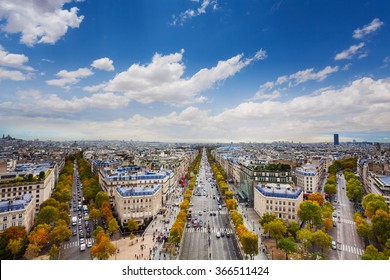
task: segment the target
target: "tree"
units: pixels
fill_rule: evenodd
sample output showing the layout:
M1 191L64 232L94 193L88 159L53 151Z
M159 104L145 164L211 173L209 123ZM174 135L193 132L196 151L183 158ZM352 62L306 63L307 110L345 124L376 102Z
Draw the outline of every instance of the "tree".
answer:
M287 228L289 234L291 234L295 239L296 237L296 233L297 235L298 230L300 230L300 228L298 224L294 221L291 221L288 226L288 230Z
M390 213L387 212L383 210L379 209L380 210L376 210L375 214L372 218L372 231L375 235L380 243L381 243L383 246L390 237Z
M27 234L26 230L24 226L12 226L3 231L0 235L0 259L4 260L9 259L11 259L12 255L12 253L8 250L6 248L8 245L9 241L13 239L16 240L20 238L22 239L22 247L21 251L23 251L25 248L27 244Z
M119 226L117 220L114 218L113 218L109 221L108 226L108 230L110 233L114 233L119 230Z
M28 239L30 243L36 244L39 246L46 245L49 241L49 233L52 227L47 224L40 224L28 235Z
M323 249L329 249L331 245L332 241L332 237L328 234L321 230L318 230L312 234L312 242L314 243L321 248L321 252L323 252Z
M53 225L56 221L58 218L59 214L59 210L56 208L52 206L46 206L40 210L38 214L36 223L39 224L44 224Z
M233 192L229 190L225 192L225 195L226 199L232 199L233 197Z
M337 193L337 189L335 184L332 184L326 183L324 187L324 191L326 194L333 195Z
M99 209L93 208L89 213L89 218L91 219L95 222L101 218L101 213Z
M55 244L54 243L51 247L51 248L48 253L49 259L52 260L58 260L59 258L60 248Z
M286 261L288 258L288 254L295 252L296 252L297 248L296 244L292 238L285 238L281 239L278 245L278 248L282 249L286 254Z
M333 222L331 218L327 218L323 219L323 223L322 221L324 227L327 231L333 228Z
M258 253L258 237L257 235L253 233L248 231L249 232L244 233L240 240L242 244L244 253L251 256L259 254Z
M346 194L349 199L350 200L356 203L361 201L363 196L363 191L362 186L361 186L359 181L349 184L351 185L348 186L347 184L347 192Z
M112 209L111 211L110 205L109 203L105 201L102 205L101 210L102 215L107 223L113 218Z
M30 243L27 247L25 254L25 258L28 259L32 259L37 257L42 248L42 247L35 243Z
M321 193L317 192L316 193L310 194L308 198L310 200L314 202L314 201L318 203L319 206L323 205L324 199L323 195Z
M363 207L365 210L365 215L369 218L371 219L375 214L377 210L383 210L387 212L389 211L389 207L386 202L384 197L381 195L369 194L364 197L364 198L362 202Z
M56 244L56 245L60 245L62 241L69 240L72 235L72 233L70 229L64 223L60 223L60 224L56 226L51 230L50 235L50 240Z
M38 179L41 181L45 179L45 172L43 171L42 170L39 174Z
M115 253L116 249L114 245L111 243L108 235L101 231L97 236L95 245L91 247L91 255L94 259L95 257L101 260L105 260Z
M361 260L388 260L388 258L383 252L379 252L377 248L372 245L368 245L364 253L361 258L363 259Z
M20 253L22 248L22 243L23 239L21 238L17 238L19 239L13 239L9 240L8 244L6 248L13 256L13 259L15 259L16 255Z
M264 225L264 229L267 234L268 232L270 236L276 240L276 244L278 244L278 240L279 240L287 233L287 229L286 224L283 219L276 219Z
M102 232L104 233L104 230L101 226L97 226L95 230L94 229L93 234L95 237L98 236L99 233Z
M183 200L180 204L180 208L181 210L185 210L189 208L189 204L190 204L188 200Z
M266 224L276 219L278 217L274 214L270 214L266 213L265 214L264 213L259 221L259 222L264 228L265 224Z
M297 239L301 241L302 247L303 245L302 251L304 255L308 252L308 250L312 243L312 238L313 234L310 230L305 228L306 229L302 229L297 232Z
M176 221L172 226L170 231L169 240L170 243L179 244L181 240L184 224L181 222Z
M298 214L299 219L303 222L310 222L310 227L312 227L312 225L316 225L320 224L322 219L321 216L321 209L319 205L315 202L309 201L311 200L306 200L301 203L299 207Z
M137 221L134 219L132 218L128 220L128 228L132 235L133 231L137 231L139 226Z
M237 202L234 198L230 199L227 199L226 202L226 206L229 211L232 210L236 210L237 208L238 203Z
M104 202L108 202L109 205L110 200L109 202L109 197L105 192L101 191L97 193L95 198L95 202L98 208L102 208Z

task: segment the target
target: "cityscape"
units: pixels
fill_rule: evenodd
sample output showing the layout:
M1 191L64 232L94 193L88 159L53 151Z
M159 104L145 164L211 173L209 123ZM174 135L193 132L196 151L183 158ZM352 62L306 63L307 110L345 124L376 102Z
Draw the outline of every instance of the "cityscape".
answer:
M1 259L50 259L73 260L108 259L127 260L274 260L328 259L336 260L388 259L390 226L389 218L390 190L390 143L345 142L335 133L333 143L294 143L290 142L201 144L121 141L75 141L63 142L16 139L9 135L0 138L0 186L1 190L0 219Z
M0 260L220 260L284 260L390 260L390 30L390 2L373 0L339 1L306 1L264 0L242 1L213 0L117 1L67 0L46 1L1 0L0 8Z

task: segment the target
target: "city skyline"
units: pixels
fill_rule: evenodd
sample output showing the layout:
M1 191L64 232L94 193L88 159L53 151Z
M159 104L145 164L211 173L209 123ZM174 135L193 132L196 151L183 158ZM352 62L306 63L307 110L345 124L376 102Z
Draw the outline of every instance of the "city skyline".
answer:
M0 35L0 133L23 139L58 140L121 140L175 142L257 142L290 141L307 143L332 142L334 133L340 134L340 142L358 141L379 142L390 142L390 67L389 4L385 1L356 1L349 3L322 1L311 3L280 1L256 1L235 3L220 0L152 1L79 1L61 0L54 3L32 1L24 4L21 0L4 0L0 5L1 30Z

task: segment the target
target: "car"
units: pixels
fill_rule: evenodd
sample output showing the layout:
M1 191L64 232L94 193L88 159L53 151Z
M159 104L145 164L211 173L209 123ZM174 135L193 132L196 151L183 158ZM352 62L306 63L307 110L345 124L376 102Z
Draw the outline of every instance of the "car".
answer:
M77 235L77 231L75 230L73 230L72 233L73 236L76 236Z
M203 212L206 212L206 209L203 209Z
M222 236L220 237L223 237L225 236L225 234L222 230L220 235Z
M335 219L337 217L337 213L335 212L334 211L332 215Z
M89 248L93 247L92 246L92 242L90 241L88 241L87 246Z
M210 212L210 216L213 216L213 212Z
M336 241L332 241L331 246L333 250L336 250L337 249L337 245Z
M79 244L84 244L85 242L84 238L81 238L79 242L81 243Z
M219 238L221 237L221 233L219 231L216 233L216 237Z
M82 230L82 226L83 225L79 224L78 229L81 230Z
M216 216L216 212L213 212L213 216Z
M186 228L190 228L191 226L190 222L189 224L188 222L186 225Z
M336 221L333 221L333 227L336 227L337 225Z
M227 232L226 235L227 238L230 238L230 233Z
M200 215L198 216L202 216L202 212L197 213Z

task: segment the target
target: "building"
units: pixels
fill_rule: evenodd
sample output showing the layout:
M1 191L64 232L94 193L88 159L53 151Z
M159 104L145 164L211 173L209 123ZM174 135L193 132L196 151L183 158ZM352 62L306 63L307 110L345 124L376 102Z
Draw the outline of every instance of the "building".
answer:
M371 185L370 189L371 193L378 195L382 195L385 199L386 203L390 206L390 176L386 176L374 174L375 173L369 173L369 178Z
M334 145L339 145L339 134L334 134Z
M31 194L25 194L20 197L16 199L12 200L4 201L0 202L0 232L2 232L8 228L14 226L24 226L28 233L33 226L34 222L34 216L35 210L33 198Z
M143 224L144 220L154 218L161 209L162 207L162 187L158 184L142 187L119 187L115 188L115 208L118 218L118 222L122 224L127 224L128 220L132 218L136 220L139 224Z
M112 204L115 200L115 196L117 192L114 190L118 187L150 187L157 184L161 186L161 203L163 206L177 185L178 187L178 181L175 180L174 173L170 170L162 170L158 172L147 171L143 171L141 167L133 165L134 166L121 167L114 169L101 169L99 172L99 181L101 188L110 196Z
M305 194L309 194L314 193L319 191L319 188L321 183L321 179L323 179L325 174L323 171L323 166L322 166L318 164L309 163L299 167L297 167L295 171L296 179L296 185L303 190Z
M45 179L41 180L33 181L29 181L25 180L23 176L15 172L0 175L1 180L0 187L0 192L1 194L0 201L5 201L16 200L21 196L25 194L31 194L35 211L35 214L38 214L41 203L46 200L50 197L55 187L55 172L53 172L53 169L37 169L45 172Z
M285 184L268 183L257 185L254 190L254 209L261 218L265 213L270 214L275 214L279 218L283 219L287 222L296 221L294 222L299 223L298 216L298 212L299 206L303 200L303 192L301 188L294 188L289 184Z

